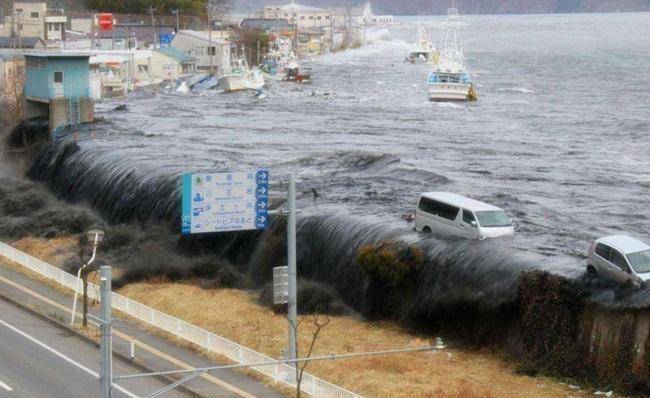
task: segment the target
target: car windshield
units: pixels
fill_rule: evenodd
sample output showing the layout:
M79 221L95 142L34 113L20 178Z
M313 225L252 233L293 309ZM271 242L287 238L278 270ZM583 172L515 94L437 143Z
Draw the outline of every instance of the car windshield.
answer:
M496 210L498 211L481 211L475 212L479 222L480 226L487 228L492 227L507 227L512 225L511 221L505 212Z
M646 250L644 251L628 254L626 256L633 269L638 273L645 273L650 272L650 250Z

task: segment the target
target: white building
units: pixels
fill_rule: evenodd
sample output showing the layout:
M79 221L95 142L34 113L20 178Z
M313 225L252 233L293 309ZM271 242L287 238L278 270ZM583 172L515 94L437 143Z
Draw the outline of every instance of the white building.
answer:
M196 69L203 71L210 71L211 61L214 68L215 75L220 76L226 71L230 69L230 61L231 57L230 50L230 44L227 40L217 37L213 33L212 38L206 33L190 30L180 30L174 37L171 44L172 46L185 52L196 59Z
M334 17L331 9L320 8L297 4L293 0L290 4L280 5L271 5L264 7L262 14L262 18L271 19L284 19L288 20L290 24L297 24L299 28L326 27L331 26Z
M274 19L286 19L292 24L297 23L299 28L327 27L332 26L339 27L343 27L349 24L353 26L363 26L389 24L393 22L393 16L387 15L374 15L370 2L366 2L363 6L355 7L320 8L297 4L294 0L291 3L283 5L269 5L264 8L261 13L261 18Z
M48 9L45 2L36 3L32 2L15 2L11 12L4 16L4 20L0 24L0 35L5 37L14 36L39 38L43 40L64 40L67 22L67 18L62 9Z

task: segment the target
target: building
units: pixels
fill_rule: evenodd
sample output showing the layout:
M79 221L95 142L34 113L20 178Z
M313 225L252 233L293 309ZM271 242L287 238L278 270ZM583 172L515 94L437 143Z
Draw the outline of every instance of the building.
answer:
M384 25L392 23L395 18L391 15L375 15L370 2L366 2L364 5L356 7L337 7L333 9L334 21L335 26L339 26L339 27L351 25L352 27L359 26L369 26Z
M299 28L333 27L344 27L350 25L354 27L388 24L393 22L393 16L387 15L374 15L370 1L363 4L363 6L353 7L320 8L297 4L293 0L291 3L283 5L271 5L264 7L261 13L262 18L271 19L285 18L292 24L296 23Z
M305 28L324 27L331 26L333 17L331 9L321 8L297 4L293 0L290 4L280 5L271 5L264 7L261 14L263 19L286 19L292 25L296 24L300 28Z
M49 118L50 132L64 126L76 126L82 123L92 121L94 116L94 108L93 103L89 96L89 55L66 53L34 53L25 55L25 83L24 87L25 103L25 117L45 116Z
M9 14L4 16L4 19L0 25L0 36L13 37L37 37L43 40L64 40L68 20L62 9L48 9L46 2L16 2Z
M290 25L287 19L281 18L277 19L255 18L246 18L241 21L240 27L244 29L250 29L261 30L267 32L284 32L290 30Z
M116 25L112 31L106 31L98 32L98 37L94 44L96 48L104 50L117 49L117 50L140 49L150 49L160 47L161 39L166 37L173 36L174 32L174 28L170 26L153 26L137 23L125 23Z
M164 47L159 49L154 50L150 62L149 72L152 77L169 81L172 81L195 73L197 60L188 54L174 47Z
M218 38L213 35L211 39L207 33L189 30L180 30L174 37L172 41L172 46L188 54L192 57L196 59L196 69L202 71L210 71L212 64L213 66L215 75L219 76L230 69L230 61L231 57L230 50L230 43L224 39Z

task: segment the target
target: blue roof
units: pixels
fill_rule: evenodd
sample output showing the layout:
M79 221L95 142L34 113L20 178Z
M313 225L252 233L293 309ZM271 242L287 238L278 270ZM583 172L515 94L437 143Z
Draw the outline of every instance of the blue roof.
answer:
M181 63L190 62L194 62L196 58L194 58L185 52L177 48L169 46L171 47L162 47L156 50L156 51L165 55Z

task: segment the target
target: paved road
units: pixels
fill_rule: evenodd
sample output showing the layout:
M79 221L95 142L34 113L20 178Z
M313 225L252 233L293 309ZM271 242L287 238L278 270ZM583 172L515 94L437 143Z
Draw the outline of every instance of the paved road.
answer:
M154 371L158 371L191 367L215 366L214 362L195 352L146 331L137 323L114 318L114 330L113 349L115 353L129 358L129 345L125 339L118 336L119 333L146 345L148 349L141 345L137 346L135 362ZM0 302L5 297L37 312L67 323L69 321L72 298L4 266L0 257ZM211 371L211 372L184 385L183 393L206 398L285 398L283 394L269 387L261 381L232 370ZM115 368L114 375L123 374L142 373L147 371ZM154 384L153 388L147 390L148 393L170 383L170 380L164 380ZM129 389L133 384L141 383L143 379L123 381L119 382ZM2 366L5 357L0 349L0 381L3 381ZM92 363L99 364L98 349L95 347L96 360ZM0 398L4 397L4 391L0 384ZM89 312L98 315L94 307ZM2 309L0 309L0 319L4 319ZM0 333L0 345L3 344L2 336ZM168 393L164 397L175 397ZM137 395L141 389L135 388ZM90 369L97 370L98 366ZM84 395L90 397L96 395ZM0 330L4 327L0 325Z
M15 306L0 298L0 397L51 398L56 397L69 398L99 397L99 383L97 377L99 366L98 349L93 345ZM114 391L114 398L131 398L145 395L166 386L161 382L153 378L121 383ZM114 372L138 372L133 367L118 360L114 360ZM188 396L175 391L165 396L180 398Z

